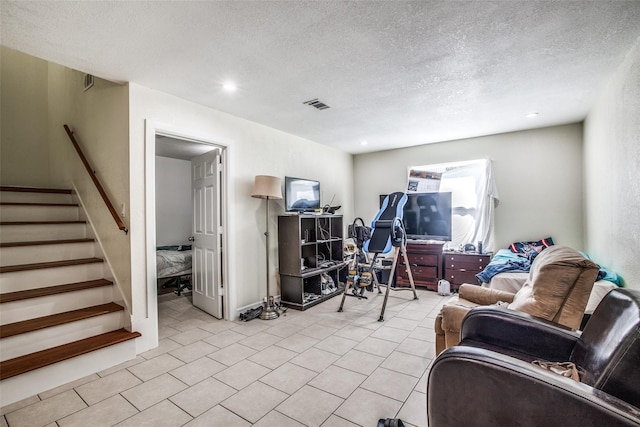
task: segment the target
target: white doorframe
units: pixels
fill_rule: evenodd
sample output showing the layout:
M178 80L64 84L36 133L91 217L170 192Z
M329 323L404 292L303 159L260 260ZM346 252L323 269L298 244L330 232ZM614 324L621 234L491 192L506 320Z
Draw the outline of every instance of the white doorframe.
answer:
M231 229L229 209L229 168L230 146L217 138L207 135L197 135L190 133L188 129L181 129L173 126L147 120L145 120L145 182L146 240L147 316L156 318L157 325L157 290L156 253L155 188L155 153L156 135L162 135L181 140L206 144L220 149L222 166L221 200L223 207L221 214L223 227L222 240L223 261L222 266L222 277L224 277L224 298L223 317L228 320L232 319L236 303L235 290L230 272L229 247L229 230Z

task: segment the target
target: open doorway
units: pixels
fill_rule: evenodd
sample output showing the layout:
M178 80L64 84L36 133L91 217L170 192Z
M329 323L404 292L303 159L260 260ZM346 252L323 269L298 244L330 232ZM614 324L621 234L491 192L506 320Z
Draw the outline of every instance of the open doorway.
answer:
M160 300L165 301L169 298L181 298L180 305L192 304L218 319L227 318L224 283L226 264L225 254L226 182L224 171L226 147L214 143L177 135L155 129L155 143L152 150L148 143L147 166L154 171L147 176L153 178L154 188L147 187L148 192L153 191L153 195L147 193L148 207L153 207L154 226L146 232L155 234L155 239L146 240L150 243L147 253L155 252L155 257L148 256L148 273L155 272L155 288L150 292L157 297L151 303L157 305ZM207 186L201 192L203 180ZM202 233L203 223L207 233Z

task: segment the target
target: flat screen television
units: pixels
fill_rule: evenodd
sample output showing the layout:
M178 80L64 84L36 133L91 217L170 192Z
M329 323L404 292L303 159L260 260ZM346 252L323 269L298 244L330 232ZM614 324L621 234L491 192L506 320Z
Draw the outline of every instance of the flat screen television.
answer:
M452 235L452 192L433 192L431 193L407 193L408 200L403 210L403 221L406 233L408 239L415 240L451 241ZM380 202L381 206L386 195L380 195Z
M300 212L313 211L320 208L320 185L319 181L285 176L285 209L289 212Z

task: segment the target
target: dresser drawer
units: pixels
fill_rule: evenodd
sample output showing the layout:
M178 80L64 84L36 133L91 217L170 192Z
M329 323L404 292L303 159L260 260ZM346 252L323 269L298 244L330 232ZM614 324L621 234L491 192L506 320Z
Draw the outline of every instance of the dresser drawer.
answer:
M430 281L434 279L438 279L438 270L436 266L411 266L411 270L413 278L415 281L424 280ZM402 267L398 269L398 275L402 278L408 280L408 275L406 270L403 265Z
M465 270L479 272L483 270L488 263L479 262L471 260L460 261L452 262L447 259L443 268L448 269Z
M438 255L434 254L407 253L407 258L410 265L414 266L418 265L418 266L422 265L433 266L438 264ZM404 258L400 257L403 263L404 265Z
M452 284L459 285L465 283L474 284L478 286L479 282L475 275L477 272L473 271L447 270L445 270L445 279L447 280Z
M469 268L474 270L478 267L484 268L489 262L491 258L489 255L471 254L445 254L444 259L444 266L447 267L460 269Z

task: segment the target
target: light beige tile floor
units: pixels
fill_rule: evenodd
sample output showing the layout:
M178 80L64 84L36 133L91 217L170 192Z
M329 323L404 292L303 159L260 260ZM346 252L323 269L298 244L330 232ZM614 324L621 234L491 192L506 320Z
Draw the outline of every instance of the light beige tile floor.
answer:
M433 321L447 297L420 290L418 300L413 300L410 292L391 292L383 322L378 322L383 296L367 292L368 300L347 297L344 312L337 312L341 297L336 297L303 312L288 309L285 315L270 321L231 322L214 319L192 306L189 297L166 294L159 297L160 347L139 355L136 359L3 408L1 426L154 426L256 426L260 427L315 426L329 427L346 426L375 427L379 418L400 418L407 427L426 427L426 384L427 372L435 351Z

